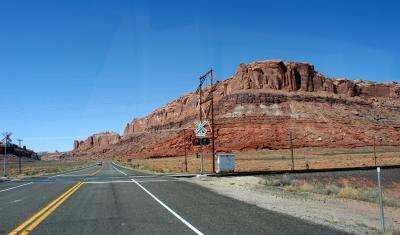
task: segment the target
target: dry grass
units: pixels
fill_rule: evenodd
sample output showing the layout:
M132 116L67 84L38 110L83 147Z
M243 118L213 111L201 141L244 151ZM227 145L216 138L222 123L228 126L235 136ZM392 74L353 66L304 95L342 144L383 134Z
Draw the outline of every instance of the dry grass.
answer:
M391 231L390 231L392 235L400 235L400 230L393 230Z
M289 192L302 192L316 194L327 195L332 197L341 198L351 199L369 202L374 203L378 203L379 195L376 188L366 187L356 187L348 184L343 186L334 183L326 184L322 184L317 181L299 180L291 178L290 175L284 175L280 176L267 176L259 183L271 187L275 187L279 188L284 191ZM396 196L384 192L384 206L400 207L400 195Z
M305 181L304 180L303 184L300 185L299 188L301 191L306 192L314 192L314 185L309 183Z
M373 166L375 163L372 147L360 147L362 148L345 149L313 148L295 149L295 169L307 169L307 165L311 169L334 168ZM240 152L236 152L235 172L257 171L280 170L287 170L291 168L291 160L289 150L267 150ZM184 155L177 157L156 158L144 159L129 159L127 164L138 165L146 169L150 169L156 171L168 170L172 172L186 172ZM383 165L391 165L400 164L400 149L396 146L377 147L378 164ZM187 155L187 172L196 173L200 171L200 159L193 155ZM212 155L208 152L204 154L204 168L206 172L212 172Z
M49 174L67 171L79 169L95 164L93 161L60 161L56 160L48 161L36 161L38 160L33 161L29 160L29 161L25 160L22 164L22 174L19 174L19 169L17 161L10 161L7 170L8 176L20 178L32 176L36 176ZM2 168L1 170L1 175L3 175Z
M359 191L357 189L346 186L346 187L340 189L337 195L342 198L357 199L359 199Z

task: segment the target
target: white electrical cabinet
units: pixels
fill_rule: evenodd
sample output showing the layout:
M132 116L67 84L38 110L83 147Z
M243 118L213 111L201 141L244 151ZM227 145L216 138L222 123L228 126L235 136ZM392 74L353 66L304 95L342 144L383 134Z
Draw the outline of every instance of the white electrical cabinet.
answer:
M235 168L235 154L225 153L218 153L217 156L217 167L216 172L219 173L230 172L234 172Z

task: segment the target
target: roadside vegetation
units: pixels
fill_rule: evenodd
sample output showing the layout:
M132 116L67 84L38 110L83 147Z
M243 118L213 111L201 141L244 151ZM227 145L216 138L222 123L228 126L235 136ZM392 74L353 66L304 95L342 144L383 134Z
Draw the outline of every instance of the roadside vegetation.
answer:
M62 161L58 160L44 161L40 161L34 160L36 161L26 161L22 162L22 173L19 173L19 169L18 162L10 162L8 165L7 172L9 177L17 178L21 178L33 176L38 176L58 173L75 170L81 169L89 166L94 165L94 161L68 161L64 160ZM3 174L2 170L0 174Z
M152 167L137 163L135 160L131 159L126 159L128 160L116 160L115 163L122 166L133 169L141 171L149 171L159 173L172 173L173 171L168 168L160 168Z
M332 197L350 199L364 201L374 203L378 203L379 197L378 191L376 187L375 188L366 186L362 187L356 186L350 184L330 183L325 184L314 180L296 179L287 174L286 175L267 177L263 178L260 182L260 184L270 187L282 190L286 192L300 193L307 194L317 194L324 195ZM400 196L396 197L390 194L384 193L384 202L385 206L400 207Z

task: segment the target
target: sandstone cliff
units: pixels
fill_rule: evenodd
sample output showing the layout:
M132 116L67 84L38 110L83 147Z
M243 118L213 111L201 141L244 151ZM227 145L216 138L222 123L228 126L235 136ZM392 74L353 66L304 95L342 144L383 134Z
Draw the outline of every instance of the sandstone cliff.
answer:
M327 147L346 147L370 145L376 135L382 144L398 145L400 140L400 83L377 83L344 79L329 78L316 71L313 65L305 63L277 61L262 61L249 64L241 64L235 74L230 78L217 84L214 92L215 110L215 144L218 151L244 150L268 148L287 148L287 134L289 129L293 132L296 140L294 144L298 147L322 146ZM193 121L198 119L198 94L192 92L156 110L144 118L137 118L127 125L121 139L116 133L95 135L84 141L75 141L74 154L99 154L103 157L125 157L156 157L182 155L185 145L190 152L195 150L190 144L190 140L193 136ZM207 87L205 92L211 88Z
M115 144L120 140L120 136L118 133L114 132L105 132L101 133L98 133L88 137L85 141L81 141L75 140L74 143L74 151L95 151L93 152L99 151L103 152L104 150L108 150L109 148Z

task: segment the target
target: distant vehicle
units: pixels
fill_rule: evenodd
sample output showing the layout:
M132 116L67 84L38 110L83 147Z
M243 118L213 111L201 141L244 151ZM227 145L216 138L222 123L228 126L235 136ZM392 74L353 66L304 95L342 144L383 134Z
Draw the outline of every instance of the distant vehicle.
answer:
M102 161L98 161L97 160L96 165L103 165L103 162Z

